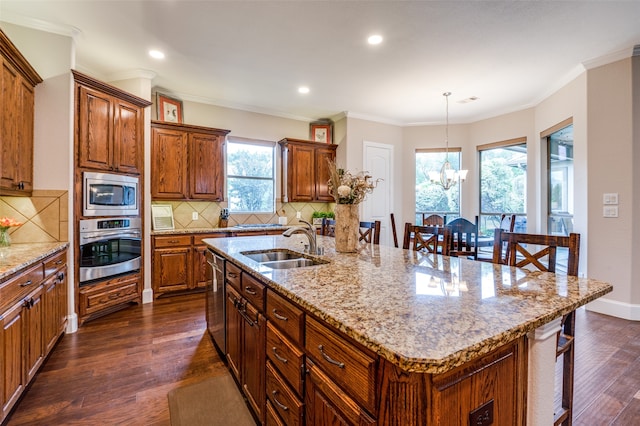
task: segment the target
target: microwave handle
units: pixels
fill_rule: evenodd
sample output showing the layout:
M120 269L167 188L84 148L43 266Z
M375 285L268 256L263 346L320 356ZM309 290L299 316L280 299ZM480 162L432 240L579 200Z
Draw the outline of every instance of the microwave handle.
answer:
M132 231L134 232L116 232L99 234L95 234L87 236L81 236L84 240L88 239L92 239L97 237L101 238L105 237L118 236L132 236L139 237L141 233L137 231Z

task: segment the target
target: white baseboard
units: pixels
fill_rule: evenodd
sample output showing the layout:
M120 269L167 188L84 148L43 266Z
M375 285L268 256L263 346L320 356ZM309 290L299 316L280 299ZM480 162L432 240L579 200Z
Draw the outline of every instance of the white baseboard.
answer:
M67 316L67 323L65 331L65 333L73 333L77 332L78 328L78 317L76 313Z
M145 288L142 293L142 302L143 304L152 303L153 301L153 290L150 288Z
M636 321L640 321L640 305L626 303L604 298L600 298L586 305L587 310L612 316L628 320Z

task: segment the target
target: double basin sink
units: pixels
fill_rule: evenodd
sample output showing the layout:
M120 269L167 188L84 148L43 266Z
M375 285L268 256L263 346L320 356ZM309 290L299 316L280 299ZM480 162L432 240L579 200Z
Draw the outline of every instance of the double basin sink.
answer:
M272 250L254 251L247 251L240 253L263 266L273 269L287 269L312 266L329 263L328 261L305 255L301 253L286 249L270 249Z

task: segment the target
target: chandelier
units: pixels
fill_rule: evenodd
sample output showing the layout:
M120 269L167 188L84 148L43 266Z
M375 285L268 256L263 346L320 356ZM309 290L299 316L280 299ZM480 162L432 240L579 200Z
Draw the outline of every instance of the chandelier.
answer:
M445 138L446 148L445 161L440 170L440 172L434 171L430 171L428 174L431 182L442 186L444 190L448 190L458 182L458 180L465 181L468 170L462 170L456 171L451 165L448 159L448 146L449 124L449 105L448 98L451 94L451 92L442 93L446 100L446 123Z

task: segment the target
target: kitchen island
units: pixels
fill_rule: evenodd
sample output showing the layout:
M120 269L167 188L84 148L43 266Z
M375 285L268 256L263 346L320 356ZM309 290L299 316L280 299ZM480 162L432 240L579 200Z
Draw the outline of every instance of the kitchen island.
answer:
M307 424L322 424L317 419L331 417L362 424L459 424L491 415L493 424L523 424L527 422L526 405L532 393L528 358L533 334L579 307L611 291L612 285L600 281L524 270L511 267L373 245L362 246L358 254L335 253L332 238L318 236L318 245L324 248L324 255L315 257L327 263L293 269L271 269L246 256L247 252L277 249L300 251L307 242L303 235L295 235L290 238L280 236L204 239L207 245L240 271L242 279L264 285L266 302L249 300L248 306L241 293L236 295L226 313L238 306L256 308L252 323L260 325L260 311L266 315L266 328L278 318L269 302L290 303L304 317L293 338L284 341L299 352L305 374L303 389L272 365L277 357L269 356L272 344L267 351L267 399L255 398L254 411L260 411L264 403L267 418L274 411L283 417L280 400L287 390L297 398ZM284 388L271 390L270 376ZM358 360L348 373L348 358ZM317 344L320 337L328 337L326 342ZM292 337L285 327L284 337ZM242 331L231 327L227 332Z

